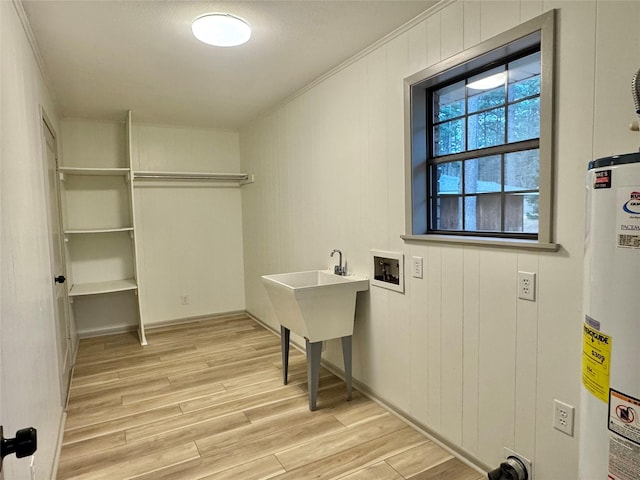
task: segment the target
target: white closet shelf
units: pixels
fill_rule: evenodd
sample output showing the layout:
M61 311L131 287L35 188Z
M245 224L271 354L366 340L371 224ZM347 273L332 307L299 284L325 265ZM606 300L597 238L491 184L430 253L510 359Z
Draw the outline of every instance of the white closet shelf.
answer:
M130 168L93 168L71 167L59 167L59 172L63 174L72 175L76 175L95 176L99 175L106 176L125 176L130 173Z
M119 227L117 228L111 228L89 229L68 229L64 230L64 234L85 234L108 233L121 232L134 231L133 227Z
M73 284L69 292L69 297L98 294L118 292L130 290L135 290L138 288L135 279L125 279L123 280L119 280L89 283L77 284Z

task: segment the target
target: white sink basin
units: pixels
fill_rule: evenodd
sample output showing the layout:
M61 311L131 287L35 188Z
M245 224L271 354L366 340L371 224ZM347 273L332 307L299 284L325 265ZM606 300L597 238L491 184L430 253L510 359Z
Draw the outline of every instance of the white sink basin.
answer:
M262 276L262 280L273 306L277 317L281 325L313 342L353 335L354 317L357 291L369 290L369 279L352 275L346 276L335 275L329 271L316 270L310 271L278 274Z

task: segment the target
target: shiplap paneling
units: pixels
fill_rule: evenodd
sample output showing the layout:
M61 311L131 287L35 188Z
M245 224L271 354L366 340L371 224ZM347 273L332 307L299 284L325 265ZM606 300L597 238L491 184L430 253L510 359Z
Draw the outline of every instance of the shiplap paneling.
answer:
M0 2L0 78L2 102L0 112L0 202L2 206L0 217L0 299L0 411L5 437L12 438L18 429L33 426L38 430L38 449L34 464L40 478L52 478L63 414L56 342L56 330L50 256L50 236L47 216L48 208L42 128L42 115L44 110L56 133L60 131L57 112L52 97L42 76L19 16L14 2ZM30 458L18 458L11 454L3 462L3 475L6 480L27 480L31 478Z
M429 295L426 314L428 351L428 359L427 370L428 374L427 423L440 431L442 418L442 340L441 336L442 328L442 247L436 246L429 246L427 262L428 265L427 276Z
M439 62L442 58L441 53L441 26L440 21L441 17L441 13L439 12L427 18L426 22L427 32L427 67Z
M463 304L463 337L462 341L463 351L463 404L462 408L463 430L461 446L474 455L478 455L479 445L479 341L480 316L479 312L480 302L480 251L472 248L464 248L464 275L462 288L464 293Z
M481 42L481 2L475 1L463 1L463 24L462 28L463 32L463 47L467 49Z
M516 370L515 359L516 289L517 253L497 250L487 250L480 253L480 260L479 351L479 451L481 458L488 458L503 446L513 444L514 440L513 422L515 409L514 400Z
M440 365L441 369L441 379L442 413L441 430L444 436L459 445L462 441L463 409L463 354L464 272L464 252L462 247L442 249L441 295L442 301L441 342L442 349Z
M640 46L640 37L637 32L640 19L640 9L637 2L597 2L597 9L595 69L595 86L594 144L594 154L596 158L627 152L629 150L619 150L623 145L635 145L633 151L637 151L640 140L638 133L629 130L628 124L637 119L630 88L631 80L640 67L640 59L637 54ZM611 122L611 118L623 112L620 122ZM626 107L619 113L620 106Z
M412 72L420 71L427 67L427 52L426 48L427 40L427 20L424 20L407 32L408 44L408 70Z
M464 7L462 2L456 2L444 8L441 12L441 55L443 60L463 50L464 34L464 30L459 28L463 21Z
M533 458L535 451L535 423L530 421L530 416L536 409L537 372L538 318L538 304L545 299L537 298L535 302L527 301L517 301L516 345L515 414L514 420L515 444L509 447L527 458ZM547 279L541 276L538 255L529 253L520 253L518 257L517 270L525 272L538 272L536 278L536 284L546 283Z
M480 2L480 18L481 40L486 40L518 24L520 19L520 4L523 2L506 0L492 0Z
M429 362L429 354L428 331L424 316L429 304L428 274L430 267L427 256L429 247L422 245L411 245L409 249L409 255L405 277L405 290L410 305L411 333L409 345L411 353L410 366L408 376L411 386L409 390L410 406L410 411L417 418L427 418L428 410L427 402L429 385L427 366ZM414 256L422 258L423 268L423 278L411 278L411 258Z
M526 1L520 2L520 21L524 22L542 14L543 12L543 2L540 0L530 0Z

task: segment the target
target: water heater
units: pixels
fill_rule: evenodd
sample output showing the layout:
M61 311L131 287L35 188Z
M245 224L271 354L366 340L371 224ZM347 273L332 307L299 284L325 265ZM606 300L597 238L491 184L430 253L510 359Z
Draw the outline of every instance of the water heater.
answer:
M640 152L603 158L590 162L587 177L587 205L584 274L584 319L581 332L582 350L579 480L640 480Z

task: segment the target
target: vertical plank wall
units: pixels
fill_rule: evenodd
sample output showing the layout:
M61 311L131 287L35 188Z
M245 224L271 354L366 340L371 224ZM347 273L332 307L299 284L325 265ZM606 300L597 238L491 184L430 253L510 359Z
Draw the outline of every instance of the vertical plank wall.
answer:
M412 255L424 257L424 279L405 278L405 294L373 287L359 298L354 338L354 375L378 396L484 464L497 465L506 446L534 460L537 479L577 478L577 440L552 429L552 399L557 398L579 407L579 380L584 210L584 181L587 162L595 156L635 151L640 138L626 129L634 114L629 84L639 62L635 57L640 37L637 30L640 3L609 1L511 1L443 2L395 36L365 52L242 130L240 138L242 170L254 172L258 181L242 190L246 304L249 312L274 327L278 326L259 278L261 274L328 267L333 264L328 252L337 247L345 253L351 273L370 274L370 248L404 252L406 266ZM562 245L558 253L540 253L496 248L404 243L399 236L404 233L403 78L551 9L558 9L557 37L555 155L555 240ZM538 302L532 303L516 299L516 282L518 270L538 272ZM324 358L341 365L339 344L331 341Z
M1 86L0 155L0 232L0 394L0 417L5 437L12 438L18 429L33 426L38 430L38 450L34 461L39 478L53 478L54 461L63 419L57 349L49 239L47 183L42 134L42 109L44 109L54 129L59 133L59 124L52 97L34 56L18 12L19 7L10 2L0 2L0 82ZM7 479L25 480L31 478L30 458L18 458L12 455L4 459L2 472Z

